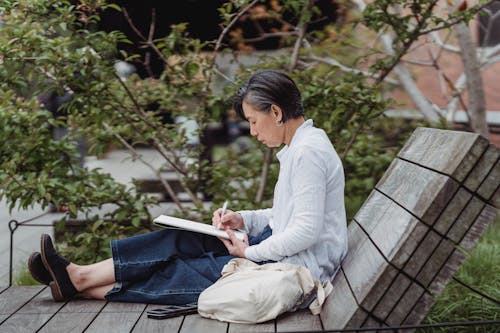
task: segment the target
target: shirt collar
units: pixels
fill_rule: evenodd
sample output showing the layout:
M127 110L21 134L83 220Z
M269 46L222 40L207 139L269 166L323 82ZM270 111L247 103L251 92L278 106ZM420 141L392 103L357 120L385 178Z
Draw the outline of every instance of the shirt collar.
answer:
M290 145L285 145L276 155L277 159L281 161L281 159L288 149L291 146L298 140L300 140L300 137L304 134L304 130L313 126L313 119L309 119L299 126L294 134L290 143Z

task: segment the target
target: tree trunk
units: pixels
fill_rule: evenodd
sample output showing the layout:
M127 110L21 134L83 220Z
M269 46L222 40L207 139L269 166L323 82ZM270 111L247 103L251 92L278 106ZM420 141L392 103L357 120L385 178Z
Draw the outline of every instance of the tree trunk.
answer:
M476 46L472 38L469 27L464 23L459 23L454 27L456 36L461 50L461 55L463 63L467 89L469 99L468 104L468 112L471 126L474 131L481 134L487 138L489 137L489 132L486 120L485 99L480 67L476 53Z
M416 106L422 113L427 120L435 122L439 121L440 117L434 109L432 105L427 98L418 87L413 79L411 74L405 65L401 62L395 66L394 71L403 87L409 96ZM382 43L387 53L392 56L394 55L394 51L392 43L393 39L391 35L387 33L381 36Z

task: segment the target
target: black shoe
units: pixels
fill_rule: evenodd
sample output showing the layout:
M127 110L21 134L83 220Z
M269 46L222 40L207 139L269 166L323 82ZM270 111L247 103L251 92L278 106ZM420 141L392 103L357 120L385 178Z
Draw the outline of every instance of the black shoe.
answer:
M28 268L33 278L37 281L42 284L48 285L52 281L52 277L45 267L42 261L40 252L33 252L29 258L28 263Z
M55 250L50 236L46 234L41 234L41 256L43 264L52 277L52 281L49 283L54 301L64 301L69 299L76 295L77 291L70 279L68 274L66 268L70 263L67 259L59 255Z

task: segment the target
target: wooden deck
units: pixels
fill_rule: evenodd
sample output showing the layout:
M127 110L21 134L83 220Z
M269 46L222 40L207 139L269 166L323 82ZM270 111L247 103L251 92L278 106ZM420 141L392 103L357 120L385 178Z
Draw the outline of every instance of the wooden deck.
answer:
M198 315L191 315L162 320L151 319L147 318L146 310L160 306L134 303L117 303L92 300L77 299L64 303L57 303L52 300L50 289L45 286L22 286L18 287L0 287L0 332L4 333L11 332L104 332L158 332L203 333L218 332L222 333L251 332L319 331L323 329L320 316L314 316L307 310L296 313L284 315L273 321L256 325L230 324L203 318Z

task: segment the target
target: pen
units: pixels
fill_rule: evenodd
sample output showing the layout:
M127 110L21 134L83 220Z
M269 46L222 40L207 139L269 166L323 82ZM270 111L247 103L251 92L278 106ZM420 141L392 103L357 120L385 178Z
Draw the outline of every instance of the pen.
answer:
M226 200L223 205L222 207L221 216L220 214L220 218L221 220L224 215L226 211L228 203L228 201ZM221 223L222 222L219 222L218 229L220 229Z

